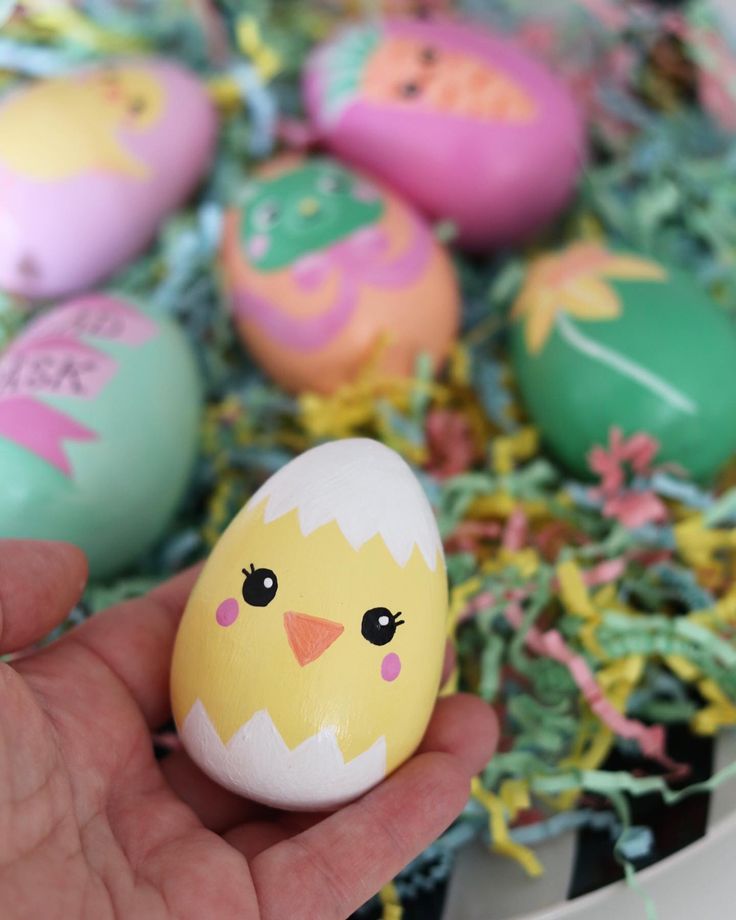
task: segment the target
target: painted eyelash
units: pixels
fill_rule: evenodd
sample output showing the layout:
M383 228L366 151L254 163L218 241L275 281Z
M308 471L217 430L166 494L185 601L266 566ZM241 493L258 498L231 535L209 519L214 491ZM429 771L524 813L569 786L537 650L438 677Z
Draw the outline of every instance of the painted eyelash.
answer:
M389 614L392 618L396 627L406 624L404 620L397 619L403 615L401 611L394 614L389 611Z
M255 567L253 563L250 564L250 568L249 570L245 568L241 570L244 575L246 579L252 574L255 572Z

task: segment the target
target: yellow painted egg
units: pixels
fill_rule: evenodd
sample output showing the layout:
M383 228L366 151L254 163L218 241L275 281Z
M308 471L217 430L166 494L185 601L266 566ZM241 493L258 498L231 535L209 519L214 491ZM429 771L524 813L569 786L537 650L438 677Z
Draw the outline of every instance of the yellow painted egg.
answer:
M393 450L369 439L348 439L319 446L300 455L271 477L234 519L214 549L189 599L174 646L171 681L173 711L181 740L194 761L223 787L274 807L302 810L330 809L360 796L412 755L426 730L439 687L446 635L447 587L443 550L433 513L421 486L406 463Z

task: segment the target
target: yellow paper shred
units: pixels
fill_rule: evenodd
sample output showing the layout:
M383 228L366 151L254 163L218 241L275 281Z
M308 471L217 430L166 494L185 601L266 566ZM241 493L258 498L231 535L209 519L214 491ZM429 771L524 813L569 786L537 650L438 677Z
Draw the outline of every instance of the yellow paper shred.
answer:
M476 776L471 783L471 794L487 811L489 815L490 834L492 842L491 847L493 851L510 858L518 862L530 877L540 877L544 871L543 867L537 857L531 849L515 842L510 837L503 804L496 795L483 788L480 781Z
M538 570L540 566L540 559L536 550L530 547L515 551L511 551L502 547L498 552L496 558L485 563L482 569L486 572L500 571L510 567L515 568L524 578L531 578Z
M699 692L710 704L699 710L692 718L690 724L691 729L697 734L704 735L712 735L722 728L736 725L736 705L729 699L712 679L704 677L699 669L690 661L680 656L668 656L665 660L668 666L683 682L693 684Z
M570 755L560 761L560 769L581 771L598 769L608 757L615 741L615 735L610 729L598 720L589 712L583 718ZM566 811L574 808L581 793L581 789L572 789L554 797L542 797L551 807L558 811Z
M736 548L736 529L725 529L709 528L704 525L702 514L695 514L688 517L674 527L675 538L681 555L693 568L708 568L712 567L721 568L716 556L719 551Z
M471 598L478 593L482 585L482 578L475 576L462 583L455 586L451 589L448 617L447 623L449 636L453 636L459 619L465 610Z
M64 3L59 3L32 10L27 17L27 23L32 29L37 30L49 37L58 37L98 51L111 54L146 50L148 46L146 39L140 35L133 36L104 30L71 6Z
M517 463L530 459L538 451L538 435L535 429L531 427L524 427L510 435L502 436L495 438L492 443L492 465L495 472L500 475L507 475L511 473Z
M382 920L402 920L403 914L403 910L395 883L390 883L380 890L379 897L382 907Z
M711 679L704 679L698 683L698 689L705 698L711 701L709 705L698 711L689 724L695 733L703 735L712 735L722 728L736 725L736 707Z
M668 656L665 660L668 667L672 670L674 674L687 683L693 683L700 677L700 671L696 666L686 658L679 656Z
M645 658L641 655L630 655L611 662L597 672L597 680L611 702L620 712L624 712L630 695L641 680L645 669Z
M441 686L438 694L439 698L444 698L452 695L458 692L459 688L459 670L455 667L443 685Z
M534 500L520 500L508 493L500 491L489 495L485 495L474 499L469 508L468 515L473 518L491 518L495 517L505 519L511 516L515 511L522 510L528 519L533 520L549 518L549 507L546 502Z
M469 350L459 343L456 343L451 351L447 366L448 376L451 383L456 386L467 387L471 386L471 363Z
M599 621L601 616L592 602L581 571L575 562L569 560L557 566L557 574L559 582L562 601L568 611L584 620Z
M524 810L528 809L531 803L529 786L527 781L522 779L507 779L501 785L499 792L499 796L504 807L511 821L515 820L519 813Z
M583 718L569 757L563 759L560 764L560 769L577 771L596 770L601 766L609 755L615 740L615 734L588 711ZM620 712L625 712L631 694L640 681L645 667L645 660L643 656L632 655L612 662L597 672L597 679L611 704ZM573 789L554 797L542 797L550 806L559 811L564 811L574 808L581 791Z
M736 585L734 585L709 609L691 612L688 616L689 620L705 628L716 630L720 627L736 625Z
M237 112L241 109L243 100L241 87L231 76L225 75L221 75L210 78L207 82L207 89L215 104L222 111L229 114Z
M235 29L236 33L236 41L239 48L252 62L262 80L267 83L278 74L282 66L279 55L263 40L258 22L253 16L241 16L237 21Z
M592 593L592 598L594 606L597 610L610 609L617 609L623 612L627 612L631 609L619 602L617 594L617 586L613 583L609 583L602 586Z
M583 647L600 661L604 661L608 660L608 656L605 650L600 644L597 637L597 629L599 624L593 621L589 621L580 628L578 633L578 637Z
M598 719L586 705L582 715L580 724L569 755L560 761L560 770L575 771L581 774L587 770L595 770L601 767L608 757L616 740L614 732ZM566 811L574 808L581 793L582 788L568 790L556 796L540 796L548 805L558 811Z
M406 413L411 407L412 401L419 396L429 399L436 405L443 405L449 397L449 391L441 385L431 381L386 375L380 368L381 361L389 344L388 336L381 336L353 382L344 384L331 394L304 392L299 398L299 420L302 426L314 440L334 439L370 433L380 438L415 463L420 464L426 462L426 448L406 442L398 443L400 439L388 423L382 411L382 404L388 403L397 411Z

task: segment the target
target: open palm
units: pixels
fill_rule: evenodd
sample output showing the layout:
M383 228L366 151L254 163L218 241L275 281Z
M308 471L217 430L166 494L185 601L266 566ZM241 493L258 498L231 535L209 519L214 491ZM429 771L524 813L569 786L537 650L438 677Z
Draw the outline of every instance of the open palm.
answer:
M0 665L0 897L4 920L147 919L343 920L454 820L467 798L469 780L490 758L496 735L492 712L478 699L459 695L439 702L419 754L362 799L329 816L288 815L250 803L215 786L179 751L157 763L150 733L169 719L168 672L176 627L196 573L189 571L142 598L105 611L47 647ZM80 596L87 574L82 553L66 544L0 540L0 652L9 653L28 647L61 622Z

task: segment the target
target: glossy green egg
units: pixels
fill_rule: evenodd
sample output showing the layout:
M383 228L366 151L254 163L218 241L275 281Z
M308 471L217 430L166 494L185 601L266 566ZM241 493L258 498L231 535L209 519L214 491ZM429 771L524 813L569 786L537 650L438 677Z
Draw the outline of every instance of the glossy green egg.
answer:
M625 435L644 431L660 443L656 461L678 464L697 480L709 480L736 451L736 323L713 302L694 279L677 270L633 254L615 251L596 243L577 243L561 252L543 256L532 263L512 314L512 361L523 401L550 454L574 475L590 475L586 457L593 446L607 444L612 427L619 427Z
M187 488L196 454L201 401L198 375L191 349L182 332L172 322L151 317L121 298L95 293L58 306L27 326L0 357L0 537L66 540L85 550L93 577L107 577L126 568L161 536Z

